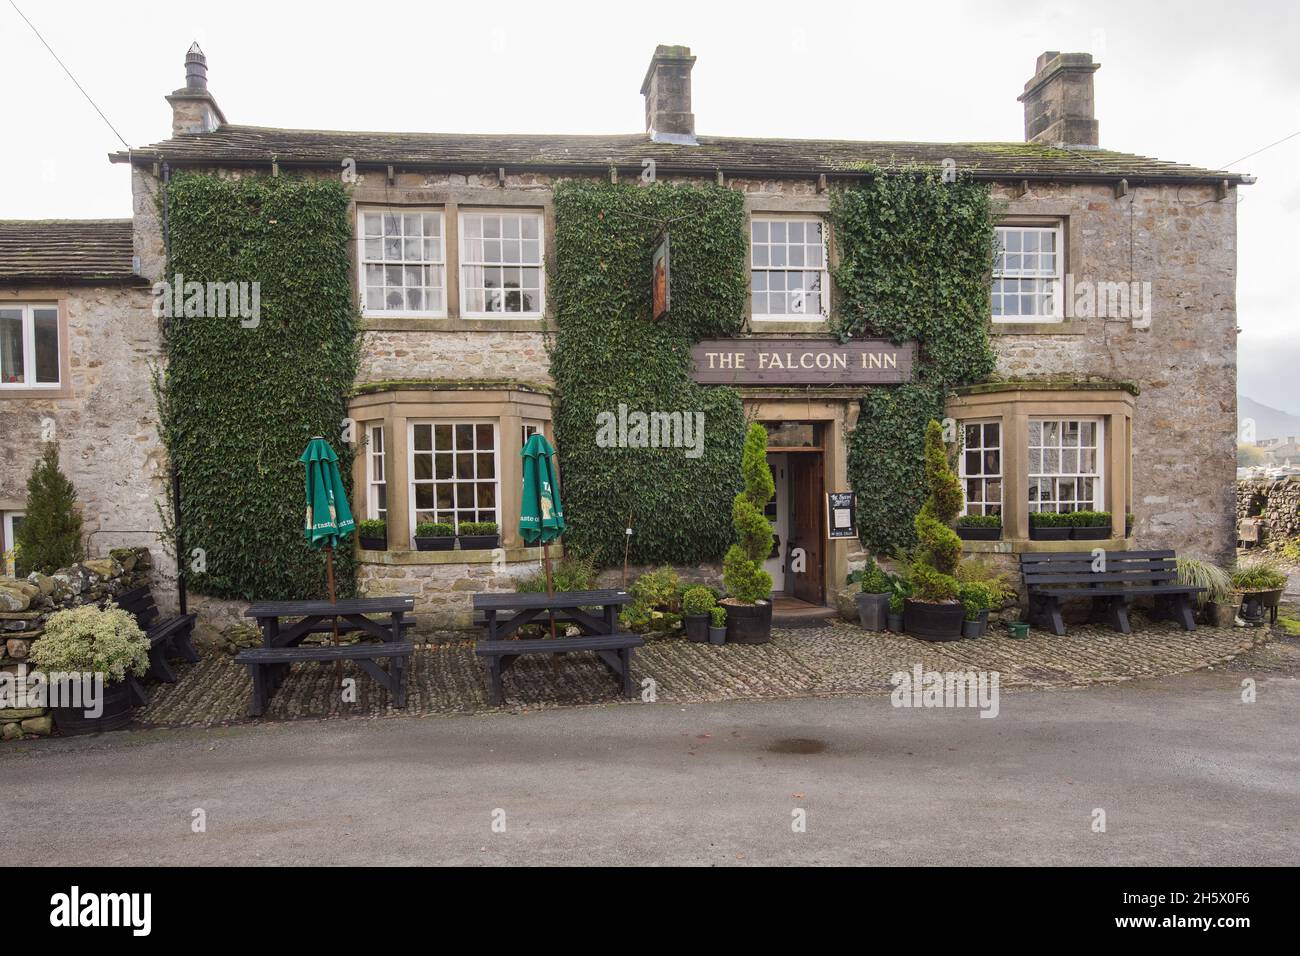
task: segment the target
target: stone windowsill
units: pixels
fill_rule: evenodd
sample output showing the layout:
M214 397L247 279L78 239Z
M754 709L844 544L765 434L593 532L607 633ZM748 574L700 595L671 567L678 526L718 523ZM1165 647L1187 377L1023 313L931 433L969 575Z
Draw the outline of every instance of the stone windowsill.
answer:
M362 564L399 566L424 565L490 564L497 559L498 549L434 551L402 550L391 549L384 551L359 549L355 552L357 561ZM539 547L517 547L504 549L506 563L537 561L543 559L543 549ZM556 547L552 552L552 561L562 556L562 549Z
M1091 551L1097 548L1108 551L1128 550L1131 538L1119 537L1094 540L1056 540L1058 541L1008 538L997 540L962 540L963 551L968 553L1007 554Z
M1086 320L1075 318L1068 318L1058 322L998 322L988 321L985 326L990 335L999 336L1032 335L1082 335L1087 331Z
M550 327L547 317L520 319L493 319L449 317L369 316L362 319L363 331L373 331L508 332L546 332Z

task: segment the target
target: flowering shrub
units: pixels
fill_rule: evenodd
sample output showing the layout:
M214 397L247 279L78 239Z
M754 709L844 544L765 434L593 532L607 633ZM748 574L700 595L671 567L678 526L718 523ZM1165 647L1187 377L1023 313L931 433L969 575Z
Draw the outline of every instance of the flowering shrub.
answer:
M111 604L103 609L90 605L57 612L48 618L43 636L32 644L31 657L37 668L47 673L94 672L103 674L107 683L122 681L128 672L141 676L147 671L149 642L131 614Z

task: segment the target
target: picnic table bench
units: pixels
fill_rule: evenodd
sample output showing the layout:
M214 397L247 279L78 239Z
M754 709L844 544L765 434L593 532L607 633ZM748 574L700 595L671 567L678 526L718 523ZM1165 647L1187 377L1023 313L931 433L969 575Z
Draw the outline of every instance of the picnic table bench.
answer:
M166 683L173 683L178 679L167 659L169 653L191 663L199 662L199 657L192 645L191 638L196 619L195 613L162 617L148 585L126 591L115 599L115 604L133 616L149 642L149 676ZM127 674L127 683L133 697L142 706L148 704L148 698L137 677Z
M316 600L259 602L250 606L244 614L257 620L263 635L263 647L242 650L235 659L249 668L253 682L249 711L251 717L264 715L271 696L288 674L293 663L301 661L331 662L354 661L370 676L390 693L395 707L405 707L407 668L414 651L414 643L401 638L412 623L402 618L415 607L413 598L392 597L350 599L334 602ZM300 645L309 635L333 632L336 623L340 634L361 632L364 636L378 638L379 643L362 643L336 646ZM281 618L301 618L294 623L282 625ZM378 664L382 660L389 660L387 672Z
M521 656L537 654L561 654L580 651L594 652L615 677L624 696L634 696L635 690L631 670L633 651L646 643L640 635L617 632L619 609L633 600L627 591L605 589L554 593L491 593L474 595L473 603L477 618L482 619L487 635L476 643L475 653L487 660L490 700L497 705L504 703L503 674ZM553 612L556 619L575 625L584 632L582 636L557 638L510 638L525 624L546 622Z
M1025 553L1020 555L1020 568L1028 593L1031 617L1046 618L1056 636L1066 634L1060 603L1070 599L1091 599L1094 614L1108 619L1117 632L1132 633L1127 609L1135 597L1150 595L1189 631L1195 629L1193 597L1206 589L1179 584L1175 555L1172 550L1145 551Z

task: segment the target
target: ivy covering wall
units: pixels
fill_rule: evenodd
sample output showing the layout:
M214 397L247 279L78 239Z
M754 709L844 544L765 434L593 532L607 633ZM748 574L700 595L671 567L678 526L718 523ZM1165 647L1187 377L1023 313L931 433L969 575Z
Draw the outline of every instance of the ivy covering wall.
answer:
M345 486L351 491L351 451L339 434L357 367L357 317L349 275L351 240L348 192L335 180L253 177L234 180L185 173L172 179L169 189L170 258L167 281L179 273L186 282L260 283L260 312L256 327L242 327L239 318L172 318L166 328L167 369L158 387L163 437L182 484L182 522L187 552L179 562L191 588L201 593L246 599L287 599L320 596L325 590L324 555L307 547L303 538L304 510L303 467L297 460L312 435L325 435L337 453ZM351 548L342 548L335 561L341 596L355 590ZM206 570L191 571L191 550L202 549Z
M630 562L685 564L719 560L731 541L731 504L739 487L744 428L742 403L734 388L696 386L688 377L690 346L700 339L734 336L741 330L747 291L747 221L742 194L712 185L642 185L565 181L555 191L556 267L549 284L558 324L551 357L556 389L554 419L568 529L565 546L606 566L624 561L625 528L631 520ZM621 403L631 412L705 413L703 456L688 458L682 448L603 448L597 441L599 413L618 414ZM671 235L672 310L659 320L651 320L651 257L665 226Z
M838 299L836 331L841 339L881 337L896 343L915 340L919 348L914 385L873 387L862 400L859 421L849 440L849 478L857 495L860 539L875 552L891 552L914 543L913 519L926 497L923 450L926 422L942 418L946 396L950 388L983 380L993 372L995 360L988 336L989 290L995 239L988 186L964 177L947 183L933 170L906 169L884 172L833 195L832 221L840 259L834 274Z

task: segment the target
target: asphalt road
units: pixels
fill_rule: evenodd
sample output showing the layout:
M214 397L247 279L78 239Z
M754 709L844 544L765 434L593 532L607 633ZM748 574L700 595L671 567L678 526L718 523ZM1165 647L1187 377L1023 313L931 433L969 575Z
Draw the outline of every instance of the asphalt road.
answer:
M282 723L207 731L153 731L0 746L0 832L4 832L7 865L166 864L1184 864L1293 865L1300 861L1300 746L1296 734L1300 681L1292 674L1260 675L1256 703L1241 702L1242 672L1229 669L1131 685L1002 694L998 718L980 718L977 711L894 709L885 697L696 705L638 704L476 717ZM204 811L206 832L191 832L195 809ZM1105 810L1106 832L1093 832L1094 810ZM793 828L797 808L806 811L806 832Z

